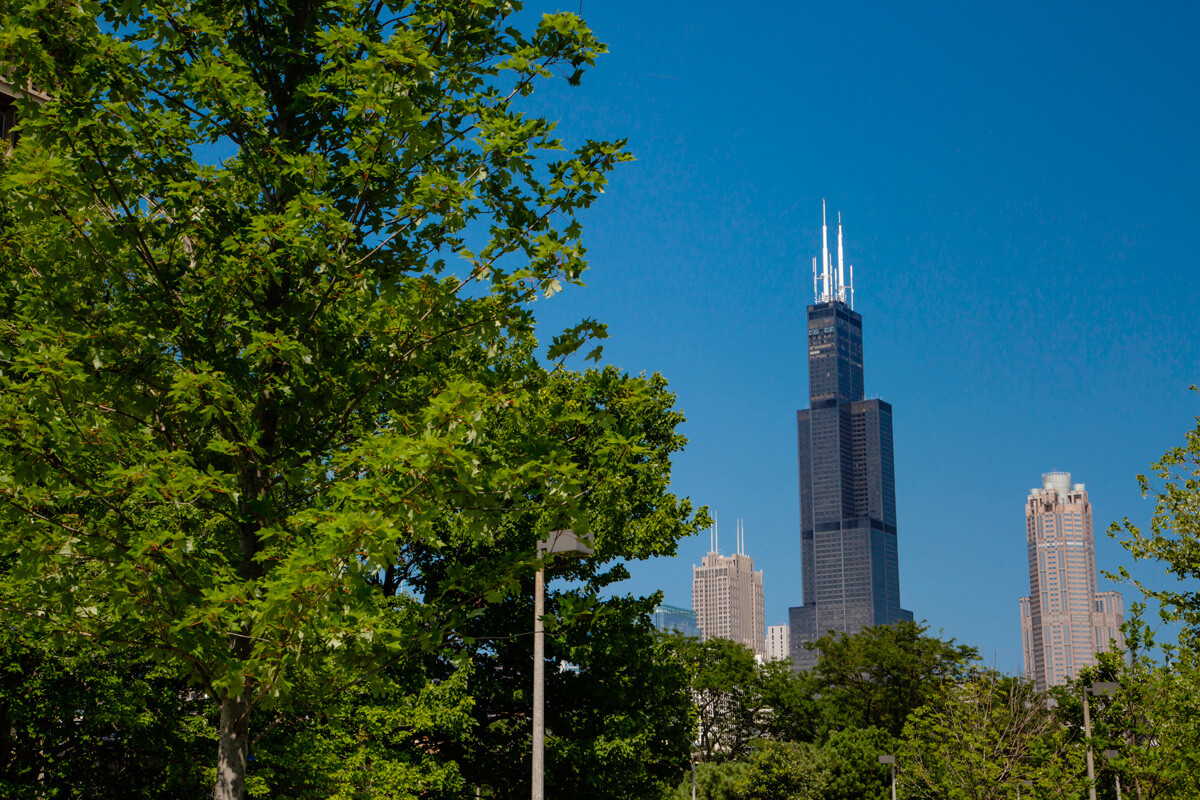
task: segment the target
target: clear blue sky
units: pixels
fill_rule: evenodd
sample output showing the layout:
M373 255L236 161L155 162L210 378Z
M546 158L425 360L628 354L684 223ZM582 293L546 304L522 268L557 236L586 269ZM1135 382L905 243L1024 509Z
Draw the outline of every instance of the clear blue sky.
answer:
M1028 592L1023 513L1025 497L1046 470L1067 470L1088 487L1094 505L1099 565L1111 569L1130 560L1103 532L1114 518L1149 519L1134 478L1193 426L1200 409L1197 331L1200 283L1195 232L1200 211L1200 67L1195 39L1200 15L1191 3L1010 3L977 10L972 4L631 2L587 0L582 14L611 49L577 89L559 88L536 97L534 110L560 118L565 137L627 137L638 161L619 170L603 200L584 217L592 266L585 289L572 289L540 307L546 335L586 315L611 324L604 360L631 372L661 372L677 394L691 444L675 463L673 489L718 514L729 552L736 519L744 520L748 552L764 572L768 624L781 623L800 597L795 411L807 404L804 307L812 299L811 258L819 253L821 198L842 212L864 328L867 393L894 404L902 601L935 629L982 649L985 660L1011 673L1021 669L1018 597ZM677 558L631 565L630 593L664 590L667 602L689 606L691 568L708 548L703 536L682 542ZM1151 566L1138 573L1163 584L1162 570ZM556 10L552 3L529 3L529 11Z

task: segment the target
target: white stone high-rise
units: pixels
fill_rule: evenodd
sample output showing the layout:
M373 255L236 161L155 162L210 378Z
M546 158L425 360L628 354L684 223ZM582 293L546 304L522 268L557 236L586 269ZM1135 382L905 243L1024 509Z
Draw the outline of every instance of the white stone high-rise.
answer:
M771 661L782 660L790 657L790 645L789 628L787 624L768 627L765 645L766 653L766 660Z
M743 531L739 522L737 552L730 556L721 556L717 544L715 525L711 535L711 549L699 566L693 565L693 607L702 640L713 638L724 638L743 644L761 658L765 655L765 620L762 570L755 571L753 559L743 553Z
M1020 599L1025 675L1034 679L1039 690L1064 684L1084 667L1096 663L1096 654L1124 645L1120 627L1124 620L1122 595L1116 591L1097 592L1092 510L1084 484L1071 484L1070 472L1049 472L1042 475L1042 489L1032 489L1027 499L1025 517L1031 594Z

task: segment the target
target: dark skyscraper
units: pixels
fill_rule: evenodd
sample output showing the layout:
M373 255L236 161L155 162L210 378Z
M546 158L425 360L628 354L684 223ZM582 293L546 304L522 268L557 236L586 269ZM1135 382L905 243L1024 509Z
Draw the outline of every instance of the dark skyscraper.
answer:
M862 317L852 309L854 288L844 280L841 222L839 217L837 265L830 263L824 220L822 262L818 270L814 259L814 304L807 309L810 408L797 412L803 605L789 609L791 658L796 669L811 669L817 657L803 646L828 632L854 633L865 627L912 619L912 613L900 608L891 405L884 401L864 397Z

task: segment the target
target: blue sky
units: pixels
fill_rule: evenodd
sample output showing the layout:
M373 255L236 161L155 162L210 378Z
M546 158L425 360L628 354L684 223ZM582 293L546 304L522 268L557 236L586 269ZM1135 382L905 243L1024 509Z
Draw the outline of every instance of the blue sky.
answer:
M675 463L673 488L717 513L729 553L736 519L744 520L748 552L764 572L768 624L779 624L800 600L795 411L807 404L803 307L812 300L811 257L819 254L821 198L842 214L864 327L867 393L894 405L902 601L918 618L983 652L984 660L1012 673L1021 669L1017 597L1028 592L1023 513L1025 497L1046 470L1069 470L1092 494L1099 566L1111 569L1130 560L1102 531L1116 518L1148 522L1152 504L1140 497L1134 477L1192 428L1200 411L1197 329L1200 277L1196 253L1200 50L1193 45L1200 13L1186 4L1010 3L981 10L968 4L627 2L587 0L582 13L610 50L578 88L556 87L533 98L531 110L559 118L566 139L627 137L638 160L619 169L602 201L583 216L591 260L586 289L572 288L538 308L545 336L585 315L610 323L604 360L631 372L662 372L676 393L690 444ZM681 542L678 557L631 565L630 593L664 590L667 602L690 606L690 568L707 551L707 535ZM1160 567L1135 570L1153 583L1166 583ZM534 2L526 10L537 13L561 6Z

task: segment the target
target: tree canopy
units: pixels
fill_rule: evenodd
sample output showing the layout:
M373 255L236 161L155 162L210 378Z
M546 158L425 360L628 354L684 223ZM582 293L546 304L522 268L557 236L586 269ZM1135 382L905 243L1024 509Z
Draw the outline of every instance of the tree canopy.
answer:
M1200 646L1200 592L1192 588L1194 581L1200 580L1200 417L1196 417L1196 428L1186 433L1184 444L1170 449L1154 464L1152 473L1136 476L1143 496L1153 496L1155 504L1148 533L1126 519L1109 527L1109 534L1120 539L1123 545L1136 560L1156 560L1183 585L1153 588L1136 582L1143 594L1160 602L1164 618L1182 623L1193 650ZM1126 581L1132 581L1127 569L1120 568L1120 576ZM1190 390L1200 395L1200 389L1193 385Z
M668 552L691 527L689 507L666 494L662 463L676 419L659 415L659 431L642 431L639 403L663 396L651 382L602 373L564 390L562 360L605 333L601 324L585 319L538 349L533 304L578 281L587 263L576 214L599 197L611 168L627 158L621 142L585 141L566 152L552 121L520 110L541 80L561 75L574 84L605 48L573 13L546 14L527 34L512 23L520 4L451 0L405 3L322 0L233 4L213 1L144 3L12 1L4 5L0 70L46 90L49 101L19 107L21 139L0 170L5 219L0 239L0 515L1 605L57 639L136 645L183 671L215 704L220 716L216 795L243 795L254 709L282 705L304 676L321 669L328 689L370 685L387 665L420 653L442 654L464 624L513 592L537 562L533 543L551 529L595 530L600 558Z
M827 634L810 645L821 653L814 672L826 712L826 722L833 729L848 727L877 727L896 737L900 735L909 714L926 703L947 683L958 681L967 674L969 665L979 657L976 648L927 635L928 627L918 623L902 621L895 624L870 627L852 635Z

